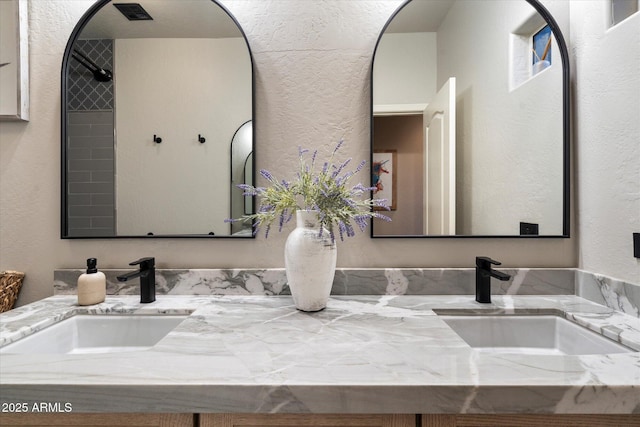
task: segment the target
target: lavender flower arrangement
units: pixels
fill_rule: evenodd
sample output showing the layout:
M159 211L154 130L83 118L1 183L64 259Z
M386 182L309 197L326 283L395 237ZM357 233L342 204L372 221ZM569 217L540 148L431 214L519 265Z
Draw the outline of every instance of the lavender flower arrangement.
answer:
M385 199L362 199L364 194L374 189L360 184L350 185L350 179L364 168L366 161L362 161L355 170L346 170L352 159L348 159L343 162L336 162L335 155L344 142L340 140L327 161L318 169L317 150L312 153L309 160L309 150L299 148L299 170L294 181L279 180L266 170L261 170L260 174L270 183L270 187L256 187L249 185L239 185L245 196L259 196L260 206L257 213L226 221L253 221L254 236L261 227L265 227L265 237L268 237L272 224L277 221L279 230L292 218L296 210L311 210L317 212L320 225L320 236L324 228L328 230L334 242L336 228L341 240L355 235L354 225L364 232L370 218L379 218L386 221L390 221L389 217L371 209L375 206L389 209Z

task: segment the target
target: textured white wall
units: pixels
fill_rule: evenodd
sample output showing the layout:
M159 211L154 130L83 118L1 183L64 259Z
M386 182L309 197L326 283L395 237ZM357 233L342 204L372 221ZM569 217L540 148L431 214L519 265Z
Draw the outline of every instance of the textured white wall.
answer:
M60 66L65 45L76 22L91 4L91 0L38 0L30 2L31 119L29 123L2 123L0 133L0 269L18 269L28 274L18 303L23 304L51 295L54 268L81 268L89 256L97 257L101 268L125 268L129 262L142 256L156 256L158 268L282 267L285 233L254 241L185 239L60 240ZM369 83L372 54L378 36L387 19L400 4L401 0L343 0L305 1L302 8L299 0L225 0L225 4L243 26L253 51L256 68L256 127L258 142L256 160L258 168L268 168L278 175L289 176L297 163L297 145L330 149L341 137L346 140L345 154L358 159L368 158L370 131ZM370 239L366 232L339 246L338 267L471 267L476 255L487 255L504 262L505 266L538 267L576 267L575 239ZM360 179L369 183L367 174L363 173Z
M610 30L606 22L608 1L603 0L571 1L571 37L573 44L575 97L575 136L576 140L578 231L580 237L579 266L586 270L599 273L640 285L640 260L633 258L632 232L640 232L640 14L637 13Z

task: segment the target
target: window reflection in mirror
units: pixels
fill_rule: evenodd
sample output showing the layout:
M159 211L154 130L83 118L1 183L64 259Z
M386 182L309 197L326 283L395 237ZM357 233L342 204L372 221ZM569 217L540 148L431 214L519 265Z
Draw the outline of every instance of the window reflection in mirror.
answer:
M551 46L553 39L550 27L546 25L532 36L532 76L552 65L552 51Z
M253 117L252 61L247 42L237 24L223 8L211 0L147 0L140 3L152 19L130 20L108 1L90 18L71 46L72 53L67 59L63 137L65 141L63 213L63 237L92 237L192 235L197 236L228 236L233 232L223 219L231 217L231 141L237 129ZM91 67L111 71L112 79L99 81ZM253 134L248 142L253 146Z
M567 154L564 130L565 88L562 63L555 56L558 46L554 36L542 48L540 55L554 51L554 65L534 77L531 57L535 49L532 36L544 26L545 20L526 0L414 0L406 3L390 21L380 38L375 54L372 73L373 121L372 151L397 150L397 209L389 213L392 222L373 221L372 236L510 236L529 235L562 236L567 234L565 159Z

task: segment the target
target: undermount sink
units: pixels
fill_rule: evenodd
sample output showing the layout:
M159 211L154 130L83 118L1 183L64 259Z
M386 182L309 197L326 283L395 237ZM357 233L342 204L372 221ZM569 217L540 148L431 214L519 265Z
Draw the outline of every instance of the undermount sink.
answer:
M554 315L439 315L467 344L476 350L482 352L528 354L573 355L606 354L633 352L633 350L568 320Z
M75 315L15 342L0 348L0 353L41 354L77 354L123 352L147 350L153 346L181 323L188 316L162 315Z

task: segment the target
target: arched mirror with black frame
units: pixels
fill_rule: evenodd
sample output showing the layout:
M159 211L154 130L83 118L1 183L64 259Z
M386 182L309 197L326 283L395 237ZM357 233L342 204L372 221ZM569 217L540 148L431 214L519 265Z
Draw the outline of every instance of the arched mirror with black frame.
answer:
M254 120L254 65L248 41L240 25L227 9L214 0L142 0L137 3L100 0L88 10L75 27L66 46L62 66L62 127L61 238L182 237L253 237L242 230L234 231L225 219L232 217L232 192L242 193L231 182L231 142L237 129L244 123ZM254 127L245 138L250 151L255 152ZM254 177L254 170L245 175Z
M387 22L377 42L372 66L371 97L371 158L375 198L386 198L394 208L388 213L392 222L373 221L371 237L569 237L569 116L570 112L568 51L558 24L549 11L537 0L409 0L404 3ZM568 4L553 3L555 8L567 8Z
M254 211L254 197L243 196L243 192L238 190L238 186L243 185L254 185L255 181L253 162L253 146L252 141L253 129L253 125L252 121L247 121L240 126L234 134L231 143L231 187L232 187L230 204L231 208L230 218L240 218L245 215L251 215ZM234 221L229 224L231 228L231 234L236 236L245 235L253 235L253 228L252 223L241 221Z

